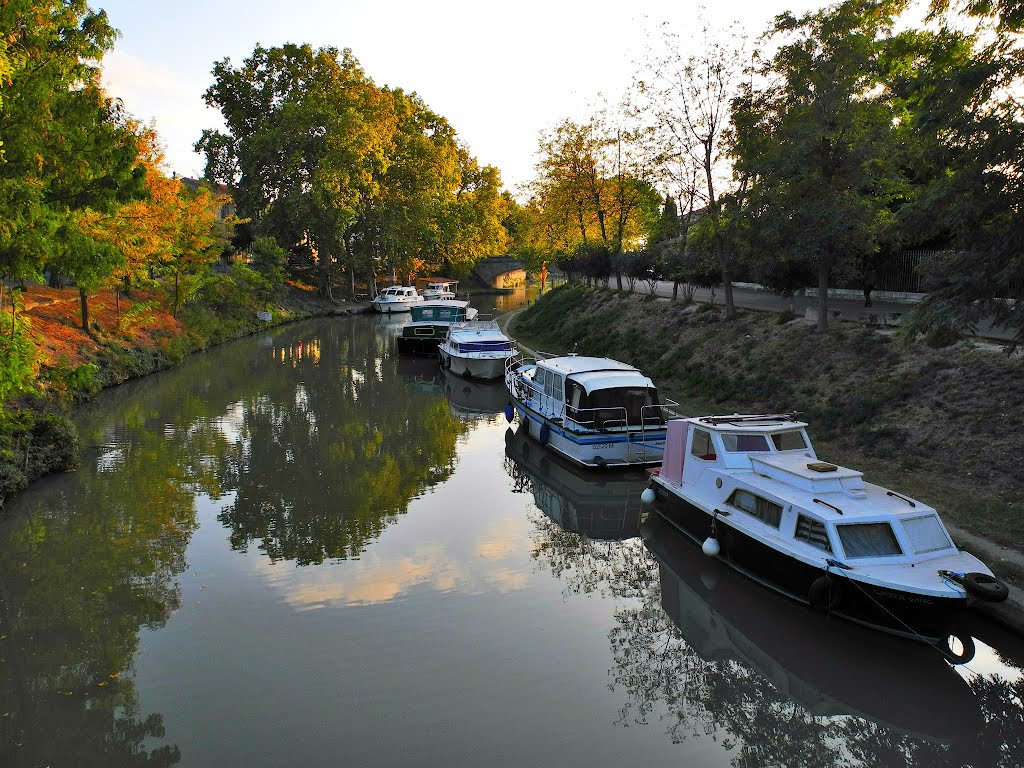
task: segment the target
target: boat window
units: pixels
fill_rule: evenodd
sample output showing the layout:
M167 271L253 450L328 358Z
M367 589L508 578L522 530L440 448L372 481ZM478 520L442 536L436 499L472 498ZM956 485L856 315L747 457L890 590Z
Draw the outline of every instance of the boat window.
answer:
M802 432L796 430L771 434L772 441L777 451L801 450L808 448Z
M920 554L942 550L954 547L935 514L920 517L903 520L904 530L915 553Z
M824 523L799 514L794 538L831 554L832 550Z
M545 382L545 395L560 401L563 399L563 376L548 370Z
M619 387L593 390L586 398L586 407L592 409L598 426L608 428L631 426L639 427L647 416L657 416L660 423L660 409L650 409L644 410L646 406L656 405L658 401L656 390L644 387Z
M762 434L746 434L724 433L722 436L723 445L726 452L767 452L770 450L766 436Z
M837 531L847 558L897 556L903 553L890 524L886 522L877 523L844 524L836 526Z
M703 460L710 461L718 460L714 445L709 432L699 429L694 429L691 447L691 455Z
M742 489L736 489L729 498L728 503L774 527L778 528L781 522L782 506Z

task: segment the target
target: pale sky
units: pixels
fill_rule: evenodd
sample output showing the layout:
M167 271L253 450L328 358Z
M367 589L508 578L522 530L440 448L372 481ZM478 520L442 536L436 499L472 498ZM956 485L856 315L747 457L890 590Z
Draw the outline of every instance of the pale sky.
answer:
M664 22L684 38L696 24L698 0L516 0L501 4L466 0L401 1L395 0L250 0L244 2L216 0L90 0L93 8L104 8L122 37L104 61L106 87L139 119L154 121L167 150L168 169L189 177L202 175L203 159L191 150L203 129L221 127L219 112L206 108L201 95L212 82L212 63L227 57L238 67L258 43L270 47L289 42L350 49L375 83L417 92L430 108L447 118L480 163L497 166L507 189L532 179L539 134L565 118L586 119L601 92L614 101L623 93L646 49L645 38ZM828 4L818 0L744 0L719 4L707 14L717 26L739 20L752 37L761 34L775 15L787 10L799 13Z

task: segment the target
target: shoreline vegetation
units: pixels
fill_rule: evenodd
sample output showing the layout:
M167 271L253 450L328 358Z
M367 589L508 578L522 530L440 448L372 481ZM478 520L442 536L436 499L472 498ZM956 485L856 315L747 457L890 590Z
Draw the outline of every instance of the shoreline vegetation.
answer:
M92 398L103 389L177 365L193 353L279 325L313 317L366 311L364 304L328 300L311 287L293 282L283 286L271 301L251 295L229 274L219 281L218 301L209 296L187 305L175 316L154 292L136 291L129 296L101 290L89 298L93 326L88 333L81 329L77 288L54 289L35 284L20 292L17 314L8 300L0 314L0 332L11 335L12 324L31 347L35 370L18 394L6 400L0 424L0 515L4 501L46 475L74 470L78 460L79 440L72 419L74 407Z
M509 333L530 349L563 354L574 348L580 354L611 357L635 365L654 380L662 394L679 402L682 414L796 412L807 422L819 456L864 471L868 480L904 492L935 506L949 524L1012 553L989 566L1018 587L1024 585L1024 572L1013 563L1024 539L1024 474L1018 436L1024 433L1024 360L970 340L939 346L851 323L834 323L823 335L805 321L790 315L741 311L728 322L718 306L703 304L684 304L633 293L569 284L548 292L509 322Z

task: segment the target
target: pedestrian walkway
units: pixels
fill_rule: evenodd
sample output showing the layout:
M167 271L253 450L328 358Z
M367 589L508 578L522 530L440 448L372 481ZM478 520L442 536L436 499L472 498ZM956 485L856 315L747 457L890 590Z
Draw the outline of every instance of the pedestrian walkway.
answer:
M894 327L899 325L905 315L912 311L915 302L910 299L873 298L872 307L865 307L863 297L830 296L828 302L829 319L849 320L873 325ZM734 302L737 308L761 311L782 312L791 311L798 316L805 317L809 308L813 312L818 311L819 301L815 293L790 298L779 295L765 289L736 285L733 289ZM1002 342L1012 341L1014 333L1010 329L994 327L990 322L979 323L974 333L976 337ZM694 294L694 301L724 305L724 291L719 287L713 290L699 287ZM655 287L655 295L671 299L673 284L668 281L658 281ZM635 289L637 293L649 293L647 284L638 281Z

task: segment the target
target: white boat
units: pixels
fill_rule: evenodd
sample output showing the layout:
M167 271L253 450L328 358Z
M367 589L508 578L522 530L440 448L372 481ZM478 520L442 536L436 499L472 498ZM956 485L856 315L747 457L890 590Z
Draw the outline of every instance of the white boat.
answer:
M661 404L655 384L636 368L614 360L570 354L566 356L511 357L506 361L505 380L514 408L506 411L510 421L516 414L533 438L579 465L595 468L641 466L660 463L664 449L667 406L678 405L670 400Z
M425 300L453 300L457 298L457 291L458 281L438 281L434 282L429 282L421 294Z
M818 460L806 432L807 424L785 414L737 415L675 419L668 423L663 462L651 480L657 511L704 546L704 551L771 588L820 610L897 634L938 644L955 634L960 612L971 600L1005 600L1008 590L980 560L956 547L934 508L907 496L864 481L862 472Z
M501 414L508 401L508 395L502 382L498 381L492 382L474 381L453 375L450 371L442 370L445 393L448 400L451 413L457 418L467 421L491 420Z
M484 380L494 380L502 378L507 360L518 353L509 337L502 332L494 320L478 320L465 322L453 323L448 329L447 336L439 348L440 365L455 374L469 378Z
M371 303L375 311L383 313L408 312L413 306L425 300L417 291L415 287L409 286L392 286L385 289L375 297Z
M422 301L411 308L411 319L403 327L397 342L399 353L424 354L436 354L438 347L446 336L449 328L454 323L477 318L478 310L470 306L469 301L459 300Z

